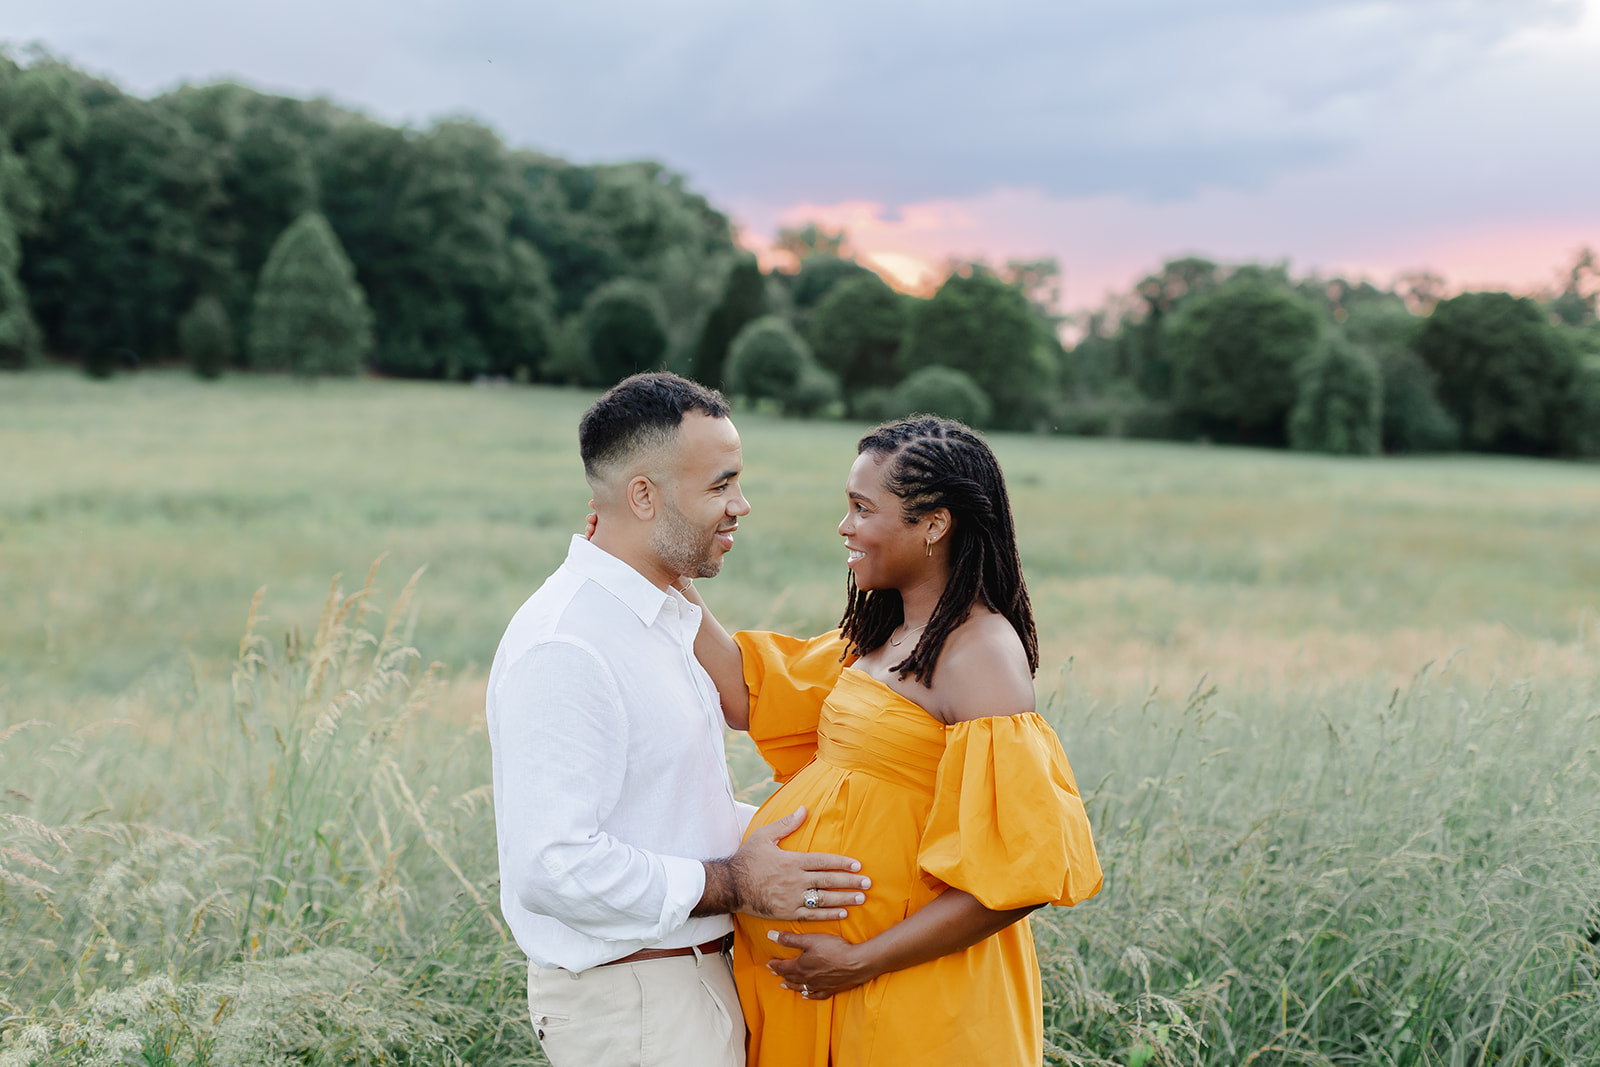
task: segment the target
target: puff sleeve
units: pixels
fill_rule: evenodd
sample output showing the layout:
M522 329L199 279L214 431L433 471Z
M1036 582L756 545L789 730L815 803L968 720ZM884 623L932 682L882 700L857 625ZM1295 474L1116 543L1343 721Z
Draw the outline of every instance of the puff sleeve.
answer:
M846 663L846 645L838 629L807 640L761 631L740 631L733 636L741 652L744 677L750 696L749 734L781 785L813 759L817 748L817 733L822 705L835 686Z
M1054 730L1036 713L969 720L950 726L937 774L932 808L921 839L918 857L924 876L970 893L989 909L1004 910L1043 903L1069 905L1083 901L1101 889L1102 875L1085 810L1072 772Z

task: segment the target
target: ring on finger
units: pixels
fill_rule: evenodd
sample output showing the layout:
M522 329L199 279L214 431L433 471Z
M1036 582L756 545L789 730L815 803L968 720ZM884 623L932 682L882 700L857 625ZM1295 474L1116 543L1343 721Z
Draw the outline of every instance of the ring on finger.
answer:
M804 898L804 907L811 909L818 908L820 892L816 887L805 889Z

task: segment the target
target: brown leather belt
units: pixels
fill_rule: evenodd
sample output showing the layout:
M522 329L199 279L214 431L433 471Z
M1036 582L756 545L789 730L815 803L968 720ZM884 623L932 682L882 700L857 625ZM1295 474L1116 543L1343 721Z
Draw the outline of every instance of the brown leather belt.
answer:
M650 948L642 949L624 957L598 965L603 966L633 963L680 956L691 955L697 952L702 955L713 955L731 950L734 936L730 933L720 938L692 947L658 949Z

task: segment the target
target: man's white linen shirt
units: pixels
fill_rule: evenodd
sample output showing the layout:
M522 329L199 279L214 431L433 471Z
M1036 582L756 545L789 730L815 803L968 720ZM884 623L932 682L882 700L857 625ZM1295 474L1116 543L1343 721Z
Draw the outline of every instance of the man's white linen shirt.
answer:
M537 964L578 972L649 947L688 947L718 938L733 928L726 915L689 918L704 892L704 861L736 852L753 808L735 802L726 767L720 704L714 685L692 653L702 611L676 591L663 591L627 564L577 535L563 564L518 610L501 641L489 676L486 707L491 748L502 910L522 951Z

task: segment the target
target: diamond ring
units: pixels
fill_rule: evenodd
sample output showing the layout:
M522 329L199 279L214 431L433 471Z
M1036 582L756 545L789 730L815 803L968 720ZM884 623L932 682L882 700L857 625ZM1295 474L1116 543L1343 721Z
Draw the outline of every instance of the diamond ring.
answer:
M815 909L819 904L819 890L816 888L809 888L805 891L804 898L804 907L811 909Z

